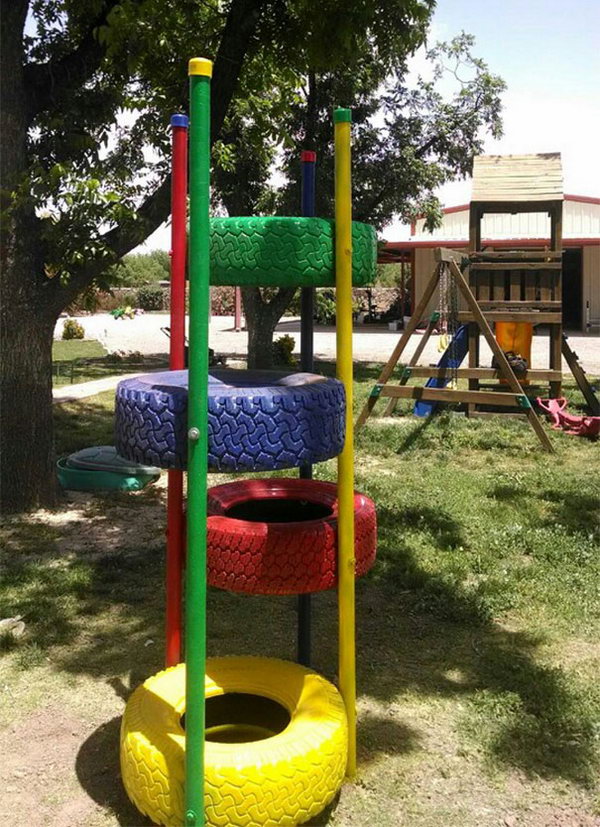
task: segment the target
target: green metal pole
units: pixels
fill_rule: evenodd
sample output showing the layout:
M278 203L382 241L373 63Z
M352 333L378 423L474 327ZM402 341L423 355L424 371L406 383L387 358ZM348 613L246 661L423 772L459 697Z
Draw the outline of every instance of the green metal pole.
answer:
M209 299L209 197L210 175L210 81L213 62L200 58L189 61L190 101L189 157L190 161L190 233L189 256L190 302L189 337L188 442L187 541L186 597L185 602L186 714L185 809L186 826L201 827L204 823L204 770L206 635L206 508L207 486L207 413Z

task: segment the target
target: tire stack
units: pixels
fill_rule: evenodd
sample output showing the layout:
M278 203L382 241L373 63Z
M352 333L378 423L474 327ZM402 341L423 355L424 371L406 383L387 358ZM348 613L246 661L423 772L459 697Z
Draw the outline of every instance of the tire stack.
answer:
M334 685L304 666L269 658L233 657L208 659L206 676L205 813L206 825L274 826L304 824L328 805L342 784L347 760L347 720L342 698ZM237 593L269 595L298 595L337 587L337 490L334 484L314 480L275 477L238 480L208 489L207 548L207 578L209 585ZM216 369L210 373L207 429L209 470L230 473L277 471L321 462L337 456L344 446L345 396L342 382L314 374ZM181 664L149 678L129 699L121 731L121 764L125 788L138 809L158 824L184 824L185 664ZM187 371L174 371L122 380L116 394L116 448L123 457L169 469L185 470L187 449ZM374 502L357 491L355 498L355 576L364 575L374 563L376 550L376 516ZM218 238L219 249L237 249L221 225ZM294 219L293 243L297 245L298 219ZM234 264L242 267L244 258L236 254ZM280 219L276 243L282 244ZM239 218L233 233L241 236Z

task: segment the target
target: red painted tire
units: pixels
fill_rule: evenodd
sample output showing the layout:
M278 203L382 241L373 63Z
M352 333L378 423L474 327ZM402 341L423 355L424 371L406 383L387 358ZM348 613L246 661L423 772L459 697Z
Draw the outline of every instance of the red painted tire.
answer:
M238 481L210 488L208 494L207 547L209 584L220 589L244 593L289 595L327 590L337 586L337 521L338 505L336 484L313 480L269 478ZM374 503L366 496L355 492L355 537L356 577L365 574L374 564L376 552L376 513Z

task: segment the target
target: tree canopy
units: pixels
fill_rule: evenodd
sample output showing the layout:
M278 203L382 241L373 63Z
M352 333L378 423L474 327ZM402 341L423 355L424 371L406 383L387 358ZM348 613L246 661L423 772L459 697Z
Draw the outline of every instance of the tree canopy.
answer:
M447 43L438 43L427 50L421 74L411 78L404 62L382 80L368 61L354 74L336 71L315 77L312 125L307 123L308 101L293 106L290 130L294 144L304 141L318 151L319 188L317 194L319 215L332 213L333 171L330 113L335 101L348 101L353 111L353 213L356 220L369 222L380 230L397 215L410 222L417 214L425 214L429 227L435 227L440 219L440 203L434 191L446 182L470 175L474 156L482 152L486 134L498 137L502 134L501 95L505 88L504 80L490 72L486 63L473 54L474 38L463 32ZM299 162L297 150L286 149L282 166L285 184L275 196L276 209L282 213L291 210L298 201Z
M256 151L255 122L233 110L226 119L222 145L229 162L215 171L216 197L231 214L255 214L275 212L284 215L297 214L300 197L300 148L317 150L317 215L333 215L333 164L331 110L339 101L353 108L353 218L373 224L381 231L396 215L410 221L423 214L430 229L441 221L441 205L434 191L443 184L471 173L473 157L482 151L486 133L498 138L501 133L501 96L506 84L490 71L484 61L474 55L474 37L463 32L449 42L436 44L427 50L421 74L415 78L407 70L406 52L400 52L392 65L382 65L368 52L351 67L338 67L330 71L309 70L303 83L293 89L289 106L282 111L278 133L285 138L279 143L262 141L262 152ZM243 292L249 333L249 359L254 366L268 367L271 351L268 339L293 292L286 288L273 293L246 287Z
M329 72L343 66L351 70L368 53L383 78L424 40L434 0L359 0L350 4L332 0L177 0L0 0L1 17L2 125L0 155L2 230L1 333L2 395L11 400L10 415L4 414L1 435L3 508L12 511L54 501L51 398L51 341L56 316L82 292L112 271L109 267L146 239L169 215L168 124L171 113L185 110L187 102L187 59L195 55L214 58L211 127L215 165L233 167L235 152L223 135L237 117L247 129L253 123L255 150L262 155L286 138L287 119L281 116L300 95L303 80L310 71Z
M147 237L168 216L169 115L185 109L187 105L187 57L200 53L215 58L212 127L215 162L232 165L231 146L220 137L225 115L242 118L247 125L246 138L257 154L267 156L273 143L290 139L287 116L292 100L300 105L303 77L310 67L328 70L357 63L356 55L370 51L370 61L381 76L397 67L400 60L423 41L432 4L429 0L392 0L343 4L339 2L240 0L223 3L187 0L173 4L158 0L14 0L27 24L23 41L24 81L28 100L25 168L15 189L17 199L28 199L37 212L46 278L58 277L71 294Z

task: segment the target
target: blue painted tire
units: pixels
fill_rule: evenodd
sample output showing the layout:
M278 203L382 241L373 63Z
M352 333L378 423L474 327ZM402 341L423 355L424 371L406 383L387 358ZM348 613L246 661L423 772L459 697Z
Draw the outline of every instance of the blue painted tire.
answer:
M208 390L208 462L210 470L224 472L267 471L294 467L306 463L317 463L338 455L343 448L345 400L344 386L337 380L312 374L216 369L210 372ZM172 371L152 374L121 381L117 387L115 411L115 444L120 455L128 459L165 468L185 469L187 456L187 415L188 371Z

